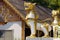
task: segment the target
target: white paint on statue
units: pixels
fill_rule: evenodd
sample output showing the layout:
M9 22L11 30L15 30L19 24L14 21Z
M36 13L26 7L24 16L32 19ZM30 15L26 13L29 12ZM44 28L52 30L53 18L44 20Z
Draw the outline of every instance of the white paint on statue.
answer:
M35 27L34 20L27 20L27 22L31 29L31 34L35 34L37 32L34 30L37 30L33 27Z
M28 26L29 25L31 29L31 34L36 34L36 30L40 30L41 30L46 34L48 34L48 32L46 28L40 23L36 22L36 29L35 28L35 20L34 21L33 18L34 20L36 15L34 15L36 14L32 12L34 11L30 11L30 12L26 17ZM32 20L30 19L27 18L32 18L32 19ZM37 18L37 20L38 20L38 19Z
M26 17L27 18L33 18L34 19L35 18L35 14L31 11L30 12Z
M48 32L44 26L43 25L43 24L37 22L37 30L40 30L44 32L44 34L48 34Z

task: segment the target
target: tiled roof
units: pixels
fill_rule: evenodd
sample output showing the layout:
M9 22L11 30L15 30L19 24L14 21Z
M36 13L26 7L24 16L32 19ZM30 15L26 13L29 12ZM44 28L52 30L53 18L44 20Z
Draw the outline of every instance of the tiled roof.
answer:
M15 8L16 6L16 9L20 11L25 17L26 13L25 15L24 5L24 1L22 0L8 0Z
M35 8L36 15L37 13L39 15L39 19L37 20L44 22L49 22L47 23L51 24L53 20L51 11L53 11L51 9L43 7L43 6L36 5Z
M51 10L42 6L36 5L35 10L37 15L38 14L39 15L39 19L42 20L46 19L47 18L52 18L51 14Z
M51 10L47 8L37 5L36 4L35 10L37 15L38 14L39 15L39 19L42 20L46 19L47 18L52 18L51 15ZM9 1L13 6L17 8L17 10L18 10L22 13L25 18L26 14L26 13L24 9L24 2L21 0L9 0Z
M51 10L47 8L37 5L36 4L35 9L36 14L40 15L39 16L39 20L43 20L47 18L52 18L51 15ZM8 2L10 2L17 10L21 12L22 16L24 16L25 18L26 14L24 7L24 1L20 0L8 0Z

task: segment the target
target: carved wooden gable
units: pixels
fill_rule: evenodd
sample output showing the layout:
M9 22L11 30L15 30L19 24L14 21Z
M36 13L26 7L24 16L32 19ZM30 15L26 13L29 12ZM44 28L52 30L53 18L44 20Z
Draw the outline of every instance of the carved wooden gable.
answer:
M11 8L6 4L4 2L0 2L0 21L5 21L6 22L13 21L17 21L21 20L19 16L19 15L16 14L14 10L11 9L13 8Z

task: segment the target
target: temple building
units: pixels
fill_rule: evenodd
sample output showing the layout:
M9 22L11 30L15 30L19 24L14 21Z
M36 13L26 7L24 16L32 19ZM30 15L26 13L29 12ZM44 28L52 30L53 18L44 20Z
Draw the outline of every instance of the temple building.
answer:
M30 29L25 20L25 18L27 14L25 8L27 6L24 6L24 2L26 1L20 0L0 0L0 40L25 40L27 36L29 36L31 33ZM50 24L50 22L54 21L53 20L51 14L52 16L51 11L49 8L47 8L37 5L35 7L35 13L39 15L38 22L41 20L42 23L47 22ZM36 36L36 37L40 37L43 36L44 33L42 31L38 30L35 31L37 31ZM52 33L50 34L52 35ZM27 11L28 11L28 10L27 9ZM51 37L52 37L53 36L51 36Z
M0 0L0 40L24 40L24 27L25 25L24 24L23 16L21 14L23 13L22 10L24 11L23 1L20 0ZM21 1L21 2L20 2L21 4L18 4L19 1ZM19 11L19 9L17 9L17 8L20 8L21 11ZM16 8L16 7L18 7ZM16 3L15 2L16 2ZM17 5L18 4L18 5ZM19 6L18 5L19 5Z

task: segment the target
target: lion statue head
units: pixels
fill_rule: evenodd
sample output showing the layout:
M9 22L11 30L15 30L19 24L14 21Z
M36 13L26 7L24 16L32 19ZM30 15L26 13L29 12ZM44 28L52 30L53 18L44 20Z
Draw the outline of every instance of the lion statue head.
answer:
M24 2L25 10L33 10L35 6L36 3L26 2Z

